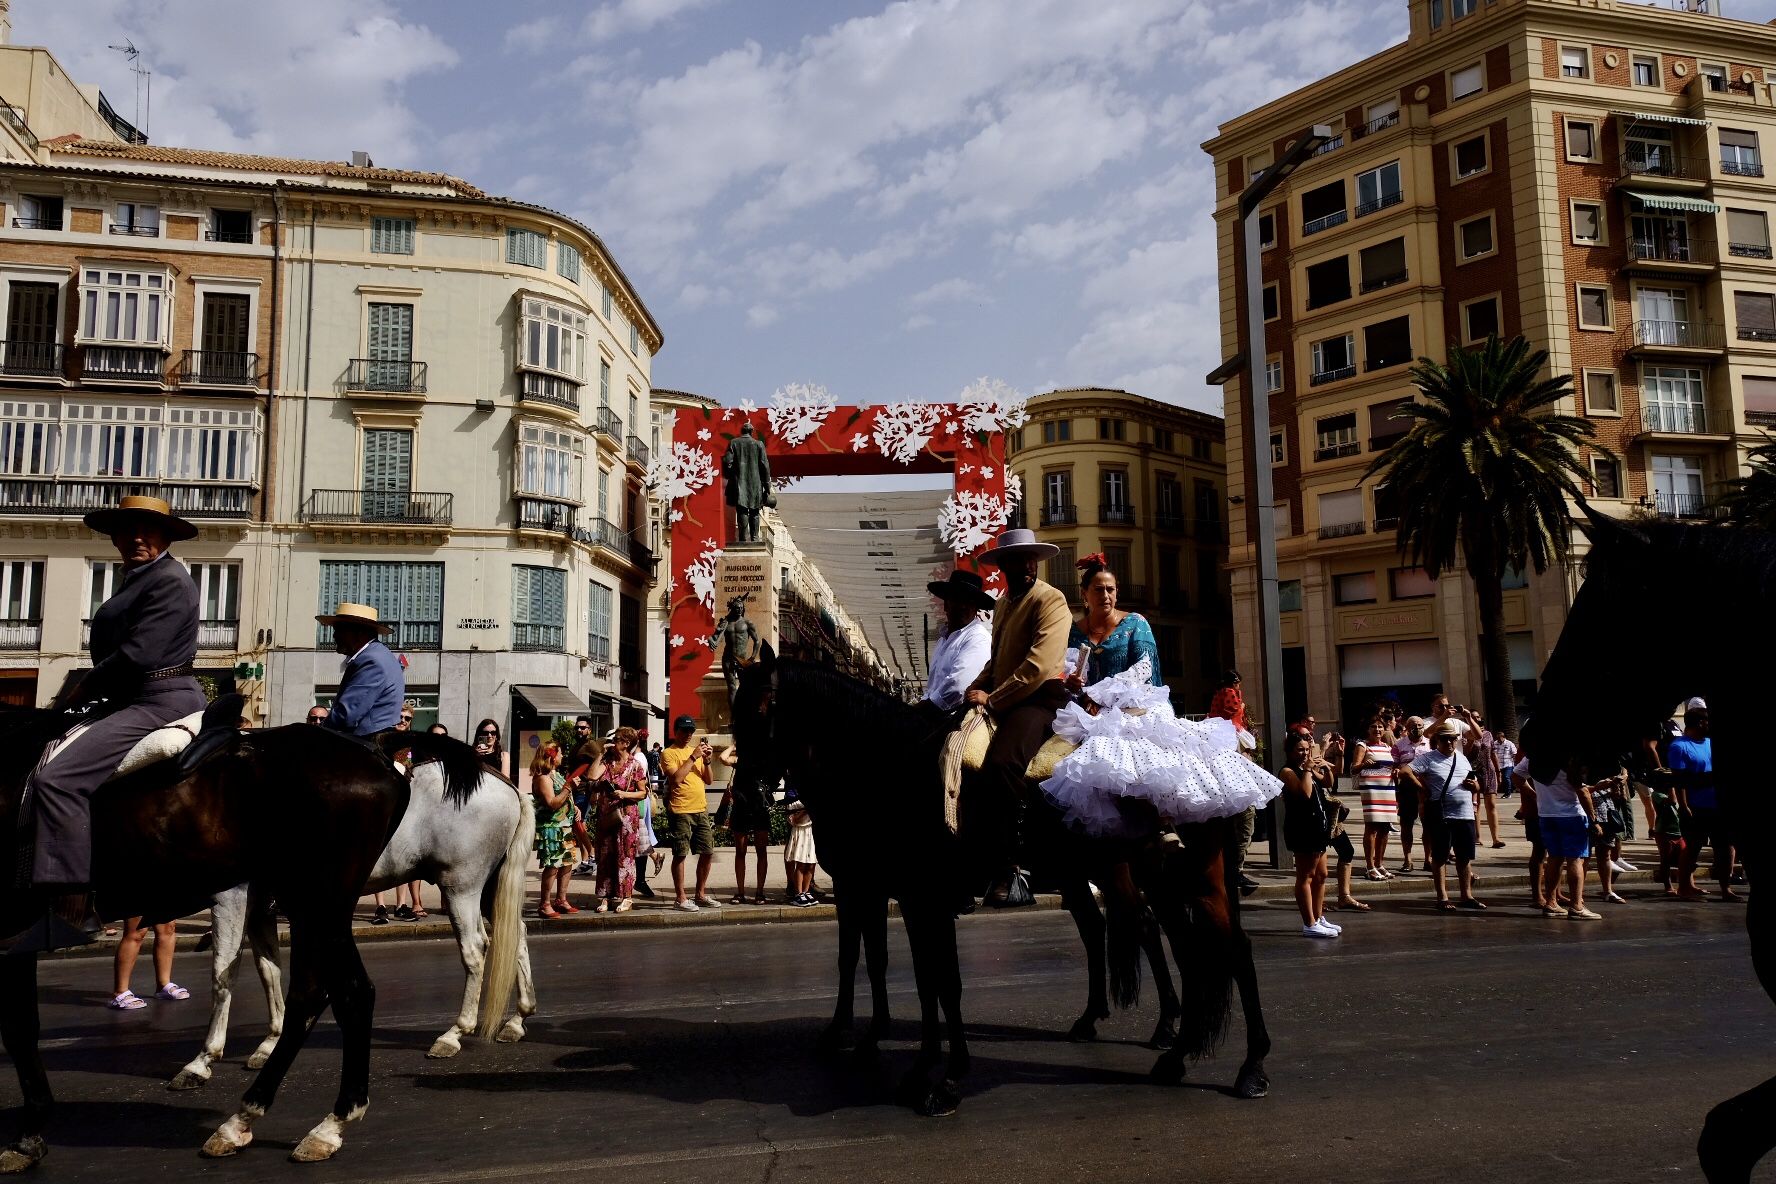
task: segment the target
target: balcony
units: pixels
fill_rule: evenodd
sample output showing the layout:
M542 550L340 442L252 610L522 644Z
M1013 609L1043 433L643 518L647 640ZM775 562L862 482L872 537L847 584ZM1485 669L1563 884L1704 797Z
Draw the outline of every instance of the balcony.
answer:
M1720 173L1725 176L1752 177L1763 177L1764 173L1761 161L1750 161L1728 160L1723 159L1720 163Z
M239 640L239 620L210 620L199 622L197 646L199 650L222 651L233 651L237 649Z
M1047 504L1042 507L1039 526L1045 527L1059 525L1072 525L1077 523L1076 507L1071 504Z
M34 651L39 649L41 644L42 620L0 619L0 651Z
M437 651L442 649L442 621L384 621L395 629L384 641L390 649L398 651ZM331 628L321 627L317 630L317 647L326 650L332 648L333 640Z
M255 491L248 485L219 485L41 477L0 479L0 514L77 515L117 505L124 495L156 496L168 501L176 514L192 518L245 519L251 515Z
M1161 512L1154 515L1154 529L1167 532L1181 532L1185 530L1185 520L1183 516L1175 512Z
M1135 512L1132 506L1127 504L1101 503L1099 509L1099 524L1106 524L1127 525L1131 526L1135 524Z
M1377 517L1373 523L1373 530L1377 535L1397 531L1400 519L1396 516Z
M427 363L409 360L351 359L345 377L345 389L350 392L377 394L421 395L427 391Z
M1720 516L1720 508L1705 494L1682 494L1656 491L1649 507L1659 517L1687 519L1706 519Z
M519 529L570 535L574 533L577 507L562 503L519 496L517 513Z
M1366 524L1362 521L1328 525L1322 525L1319 531L1319 538L1324 539L1334 539L1364 535L1367 531Z
M12 227L18 229L48 230L59 231L63 230L63 218L59 215L55 217L21 216L12 218L11 223Z
M0 340L0 374L14 379L44 379L60 381L64 378L64 348L60 343L26 340Z
M1358 204L1355 208L1355 216L1359 218L1403 202L1403 191L1397 190L1380 194L1377 198Z
M445 492L426 492L347 489L315 489L302 509L302 521L313 524L356 524L450 526L452 519L454 494Z
M1359 293L1366 294L1381 290L1404 283L1409 279L1408 271L1402 270L1396 273L1371 279L1364 279L1359 286Z
M259 354L252 352L185 350L179 372L180 385L194 385L256 389L259 383Z
M1760 328L1741 325L1736 329L1736 335L1739 340L1766 343L1776 342L1776 328Z
M1350 215L1344 210L1340 210L1309 220L1303 223L1302 233L1304 237L1318 233L1342 224L1348 221Z
M595 417L594 426L596 432L608 438L613 445L620 445L624 435L622 419L607 406L600 406Z
M1628 268L1646 271L1655 270L1693 271L1711 268L1717 261L1718 253L1713 242L1698 239L1644 238L1631 238L1627 245Z
M520 373L519 399L524 402L539 403L577 413L580 406L578 383L556 376L527 370Z
M1710 178L1706 160L1668 149L1651 150L1643 149L1625 152L1620 156L1621 174L1638 181L1705 182Z
M644 470L649 466L651 454L648 444L640 438L634 435L628 435L625 441L626 456L628 460L638 465Z
M1704 352L1719 352L1725 349L1724 326L1715 322L1688 320L1643 320L1632 323L1628 347L1629 351Z
M1738 258L1748 258L1768 260L1772 258L1772 249L1768 243L1758 244L1729 242L1729 255Z
M1353 141L1373 135L1399 124L1401 120L1400 111L1395 111L1376 118L1351 130L1348 137Z
M204 235L205 241L222 243L239 244L252 244L252 236L250 231L241 229L207 230Z
M1331 369L1310 373L1310 386L1319 386L1354 377L1357 372L1357 366L1351 364Z
M1723 441L1730 438L1726 425L1716 422L1706 407L1700 405L1680 404L1646 403L1628 418L1625 435L1630 441L1652 436L1716 437Z
M159 385L164 382L165 350L159 346L121 345L88 345L82 348L82 378L88 381Z
M529 624L513 623L513 650L521 652L562 652L565 648L565 627L557 625Z
M1345 144L1345 136L1341 133L1324 142L1314 149L1312 155L1317 156L1327 154L1340 148Z
M629 539L626 533L612 521L600 517L594 519L590 531L592 545L602 547L625 559L629 558Z
M160 229L158 224L141 226L117 224L113 223L108 229L109 234L132 237L160 237Z
M1315 461L1327 461L1360 455L1361 447L1358 440L1352 439L1320 444L1315 448L1314 457Z

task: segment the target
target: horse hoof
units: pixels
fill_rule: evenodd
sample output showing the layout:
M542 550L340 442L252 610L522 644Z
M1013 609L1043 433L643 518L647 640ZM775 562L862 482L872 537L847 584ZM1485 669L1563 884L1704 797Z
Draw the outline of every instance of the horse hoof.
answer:
M946 1080L928 1091L917 1108L917 1112L923 1117L943 1117L955 1115L959 1106L959 1090L955 1082Z
M1181 1084L1185 1077L1185 1065L1181 1058L1170 1056L1161 1056L1150 1071L1150 1079L1156 1084L1164 1086L1175 1086Z
M28 1136L20 1139L17 1143L0 1151L0 1174L19 1174L35 1167L48 1155L48 1146L42 1138L37 1136Z
M198 1088L207 1083L210 1079L211 1074L207 1071L201 1072L188 1067L181 1070L168 1085L168 1089L174 1091L184 1091Z
M522 1017L514 1016L505 1023L495 1037L495 1042L507 1044L520 1042L526 1034L524 1023Z
M447 1059L455 1057L461 1050L460 1042L446 1039L442 1037L435 1041L426 1054L429 1059Z
M270 1054L270 1049L262 1051L256 1051L245 1061L245 1067L249 1070L256 1071L262 1069L268 1061Z
M1089 1013L1076 1020L1069 1030L1067 1038L1071 1041L1080 1042L1088 1042L1097 1041L1096 1018Z
M303 1138L289 1156L290 1162L305 1163L323 1162L330 1159L340 1148L340 1144L332 1143L311 1133Z
M1237 1097L1247 1100L1253 1100L1265 1097L1269 1091L1269 1079L1261 1068L1242 1069L1234 1089Z
M244 1133L238 1142L219 1131L209 1137L201 1149L200 1154L206 1158L222 1158L234 1155L245 1148L251 1141L251 1133Z
M1155 1029L1147 1044L1148 1048L1158 1051L1164 1051L1172 1048L1176 1040L1176 1032L1171 1026L1163 1024Z

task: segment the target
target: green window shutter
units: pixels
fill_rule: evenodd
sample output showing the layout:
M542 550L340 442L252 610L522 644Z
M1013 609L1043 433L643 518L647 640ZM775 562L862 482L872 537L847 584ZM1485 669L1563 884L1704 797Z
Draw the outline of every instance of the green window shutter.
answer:
M375 253L414 254L415 222L411 219L377 217L372 220L371 251Z
M613 302L612 295L608 287L601 287L601 297L602 315L608 323L613 317Z
M375 361L408 362L412 356L413 306L409 304L371 303L369 307L368 357Z
M541 623L559 628L565 628L565 572L553 569L536 569L533 579L533 608Z
M599 398L601 407L609 408L611 375L611 368L608 362L600 360Z
M358 588L358 570L361 565L355 562L343 561L323 561L321 565L320 594L318 613L332 614L341 601L363 601ZM330 647L333 641L332 629L320 625L317 629L317 646Z
M547 238L536 231L513 228L507 230L507 262L523 266L541 268L546 266Z
M581 256L577 248L565 243L558 245L558 273L572 282L579 283L581 276Z
M532 622L531 575L534 569L524 566L515 566L513 570L512 583L513 597L512 616L515 625L527 625Z
M403 516L407 511L407 495L411 488L411 466L412 432L400 429L365 429L364 440L362 509L366 518L390 518Z

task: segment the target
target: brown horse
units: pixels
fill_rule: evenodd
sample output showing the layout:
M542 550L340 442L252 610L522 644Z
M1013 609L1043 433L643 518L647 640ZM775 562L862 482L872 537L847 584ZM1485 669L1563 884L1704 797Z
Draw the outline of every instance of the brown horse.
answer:
M164 921L202 911L216 893L249 881L273 897L289 920L292 967L288 1025L236 1112L203 1147L205 1155L231 1155L250 1143L252 1123L266 1112L315 1020L330 1002L343 1035L342 1085L331 1113L302 1140L291 1157L299 1162L327 1159L340 1147L342 1126L360 1116L367 1105L373 988L351 937L352 910L368 875L406 808L408 786L380 751L325 729L295 725L227 739L217 753L186 776L174 761L148 767L103 786L93 804L94 886L101 914ZM14 1060L24 1098L19 1137L0 1153L0 1172L24 1172L44 1159L52 1098L39 1050L36 958L17 952L0 958L0 1039ZM54 711L15 710L0 713L0 850L11 867L21 866L20 800L25 782L47 745L81 718ZM34 906L29 889L0 885L0 917L25 918Z

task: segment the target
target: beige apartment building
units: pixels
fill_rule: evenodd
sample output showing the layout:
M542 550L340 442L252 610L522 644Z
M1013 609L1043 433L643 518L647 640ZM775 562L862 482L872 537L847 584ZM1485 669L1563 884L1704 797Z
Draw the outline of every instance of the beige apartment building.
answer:
M1123 391L1100 388L1072 388L1039 394L1027 402L1028 422L1008 439L1008 463L1022 483L1024 499L1012 524L1030 526L1041 539L1061 547L1043 577L1064 591L1074 608L1081 608L1077 558L1102 551L1119 580L1119 605L1142 613L1153 626L1164 676L1179 712L1205 713L1217 679L1232 656L1229 640L1224 426L1219 418Z
M1434 581L1399 557L1394 496L1363 470L1406 426L1390 412L1411 393L1407 371L1415 356L1446 357L1448 345L1521 334L1548 352L1553 373L1574 375L1575 396L1566 410L1590 417L1604 450L1586 451L1590 499L1608 514L1703 517L1776 417L1776 272L1768 223L1776 200L1761 148L1776 143L1776 28L1714 16L1707 3L1550 0L1411 0L1408 40L1224 125L1206 145L1216 171L1224 356L1247 350L1238 197L1243 187L1310 125L1331 124L1336 137L1290 176L1261 209L1265 381L1273 429L1267 458L1249 456L1244 380L1226 384L1229 486L1250 503L1252 461L1271 464L1275 483L1286 710L1353 725L1372 702L1391 693L1418 711L1438 687L1472 703L1479 697L1480 667L1473 591L1459 570ZM1513 677L1525 698L1556 639L1579 577L1577 569L1508 578L1506 600ZM1261 704L1254 550L1243 505L1231 510L1234 641L1250 704Z

